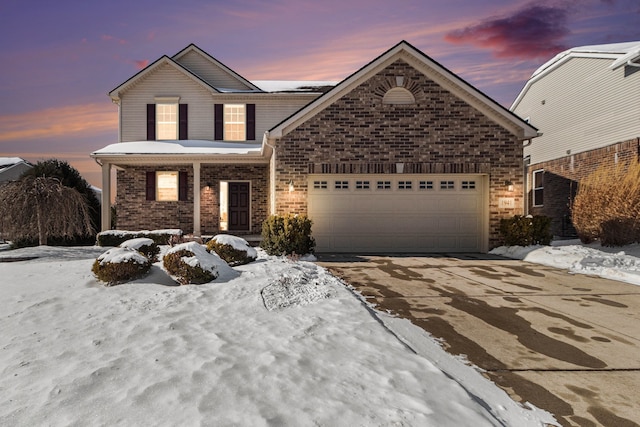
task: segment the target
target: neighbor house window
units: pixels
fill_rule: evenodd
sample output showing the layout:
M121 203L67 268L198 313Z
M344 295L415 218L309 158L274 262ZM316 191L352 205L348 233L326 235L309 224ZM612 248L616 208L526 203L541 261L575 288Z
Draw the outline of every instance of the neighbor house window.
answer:
M245 126L246 122L245 108L245 104L224 104L224 141L242 141L246 139L246 130Z
M543 201L544 179L544 170L537 170L533 172L533 206L543 206Z
M178 104L156 104L156 140L178 140Z

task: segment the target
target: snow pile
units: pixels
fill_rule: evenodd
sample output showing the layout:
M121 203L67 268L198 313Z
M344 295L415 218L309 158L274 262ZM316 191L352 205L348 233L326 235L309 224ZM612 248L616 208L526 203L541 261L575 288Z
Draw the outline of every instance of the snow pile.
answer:
M449 376L423 355L414 353L382 324L379 318L335 278L314 264L267 256L259 250L259 261L236 268L240 272L230 279L219 278L203 286L174 286L158 269L132 283L110 288L99 285L90 272L93 256L82 259L64 256L64 250L78 251L78 247L58 251L59 257L0 264L0 395L0 425L68 425L146 425L339 426L500 426L505 425L542 426L550 416L524 409L481 375ZM259 294L276 279L285 277L314 283L332 295L310 304L290 304L286 310L267 311ZM441 348L435 340L423 335L415 337L425 347ZM23 248L21 256L38 256L39 248ZM458 366L465 365L444 353L438 357ZM418 328L405 321L407 331Z
M256 249L250 246L247 241L240 237L235 236L226 234L221 234L213 237L211 240L215 241L216 243L228 245L239 251L243 251L246 252L248 258L257 258L257 253Z
M134 249L126 247L119 247L110 249L98 257L97 260L101 265L109 264L124 263L131 262L143 265L149 262L147 258Z
M282 309L293 306L302 306L310 304L326 298L331 298L335 293L330 284L334 279L327 274L319 274L316 269L307 272L303 271L296 272L294 275L290 273L278 279L264 288L261 292L265 307L270 311Z
M129 248L137 251L138 250L144 246L151 246L155 243L152 239L148 238L133 238L135 239L131 239L124 242L119 245L122 248Z
M625 247L625 251L621 251L617 248L608 248L596 247L597 244L583 245L576 241L561 242L553 242L553 246L505 247L498 247L489 253L515 259L520 259L530 262L567 270L572 273L592 275L633 284L640 286L640 245L632 245ZM627 253L632 251L633 255Z

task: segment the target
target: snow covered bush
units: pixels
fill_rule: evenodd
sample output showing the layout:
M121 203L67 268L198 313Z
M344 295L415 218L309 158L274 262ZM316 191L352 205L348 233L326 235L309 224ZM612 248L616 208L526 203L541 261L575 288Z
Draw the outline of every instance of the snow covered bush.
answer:
M108 286L119 284L141 277L147 274L151 268L152 262L147 258L134 249L124 247L124 248L117 247L109 250L97 258L92 267L92 271L99 280L106 282Z
M221 258L231 266L243 265L254 261L257 257L257 251L249 245L247 241L239 237L230 235L223 235L215 235L206 245L209 252L214 252Z
M201 245L195 242L189 242L177 245L170 249L163 258L163 264L165 269L176 281L182 285L191 284L200 284L207 283L217 278L219 265L224 262L215 254L210 253Z
M98 233L96 243L97 246L118 246L125 241L138 238L148 238L153 240L158 245L167 245L178 238L182 238L183 231L179 229L165 229L167 230L139 231L109 230Z
M143 255L153 263L158 261L158 257L160 250L159 246L150 238L134 238L136 239L131 239L124 242L119 245L120 247L133 249L137 251Z
M287 214L283 216L277 215L272 215L263 222L262 229L262 240L260 246L270 255L288 255L295 254L302 255L314 252L315 241L311 236L311 231L312 221L305 216L299 215Z
M552 235L550 231L551 222L551 218L544 216L527 216L515 215L514 217L501 219L500 224L500 231L504 245L509 246L549 245L552 239Z

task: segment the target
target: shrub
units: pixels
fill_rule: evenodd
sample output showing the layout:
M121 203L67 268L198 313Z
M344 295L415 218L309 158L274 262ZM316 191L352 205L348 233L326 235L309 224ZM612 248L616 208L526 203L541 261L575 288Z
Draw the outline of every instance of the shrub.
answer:
M217 266L219 258L217 255L208 253L203 246L195 242L188 242L176 246L170 249L163 258L163 265L166 270L176 281L182 285L191 284L201 284L210 282L218 277L218 270Z
M573 224L582 242L587 244L599 238L603 246L618 246L640 241L640 164L635 161L628 165L620 164L615 167L601 167L579 183L579 189L572 206L572 214Z
M252 262L257 258L257 251L247 243L246 240L236 236L226 235L217 235L210 240L207 244L207 250L210 252L214 252L221 258L231 266L243 265Z
M286 255L297 254L302 255L314 252L315 241L311 236L311 231L312 221L305 216L287 214L283 216L272 215L263 222L262 229L262 240L260 246L270 255Z
M517 215L513 217L501 219L500 224L500 232L502 236L504 244L508 246L526 246L539 244L544 245L550 244L552 237L550 230L551 218L544 216L525 216Z
M158 262L158 257L160 250L159 246L150 238L134 238L126 241L120 244L119 247L128 248L135 250L139 252L153 263Z
M158 245L167 245L177 238L181 237L183 233L182 230L176 229L166 229L168 230L139 231L110 230L98 233L96 241L96 245L101 246L118 246L125 241L138 238L148 238Z
M104 282L109 286L129 281L143 276L147 274L151 267L151 261L135 250L128 248L113 248L98 257L92 267L92 271L98 279Z

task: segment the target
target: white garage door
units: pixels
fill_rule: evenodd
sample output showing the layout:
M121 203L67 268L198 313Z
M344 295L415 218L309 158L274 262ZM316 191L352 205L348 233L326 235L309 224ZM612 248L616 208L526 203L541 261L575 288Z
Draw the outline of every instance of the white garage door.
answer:
M483 252L487 250L488 208L487 177L483 175L457 175L310 175L308 185L308 214L313 221L312 232L317 244L316 252Z

